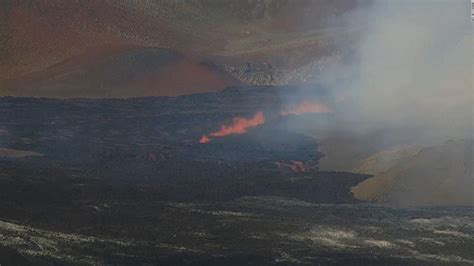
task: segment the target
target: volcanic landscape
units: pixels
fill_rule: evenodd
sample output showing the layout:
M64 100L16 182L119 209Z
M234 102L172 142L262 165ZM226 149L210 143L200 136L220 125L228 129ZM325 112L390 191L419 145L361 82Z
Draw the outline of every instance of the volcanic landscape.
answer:
M0 166L0 266L7 265L474 265L473 141L471 117L472 100L456 87L458 79L432 72L412 74L403 63L402 78L388 65L370 68L370 82L359 82L365 71L362 61L374 58L358 51L363 34L374 26L361 18L387 3L368 1L295 1L273 0L231 1L209 0L175 1L32 1L5 1L0 4ZM379 80L394 75L393 81L426 78L449 80L453 93L431 89L437 110L430 109L435 104L413 92L422 89L409 83L409 96L385 91L391 84ZM389 63L412 56L406 48L403 53L384 57ZM349 91L363 84L368 87L377 82L377 91ZM398 33L392 26L403 20L397 14L385 29ZM447 56L440 65L450 70L451 57ZM357 76L346 69L357 61ZM389 49L383 33L372 44L380 40ZM411 10L395 3L396 10ZM445 47L441 40L436 48ZM399 101L410 105L395 105Z
M118 100L62 100L27 98L4 98L0 101L2 142L10 150L2 150L1 169L1 242L8 247L19 250L18 261L45 264L49 262L95 264L109 263L142 264L255 264L344 263L352 260L360 264L381 263L423 264L456 262L470 264L474 258L465 256L474 243L473 211L469 208L445 209L393 209L368 205L352 197L351 188L370 176L362 174L318 170L318 162L322 156L316 138L289 131L284 125L303 116L324 119L332 115L327 108L311 108L300 114L285 111L299 108L283 106L276 95L288 93L290 98L296 88L269 88L230 88L220 92L177 97L154 97ZM201 136L211 130L219 131L228 128L228 136L219 136L207 143L200 142ZM442 244L444 255L434 255L429 252ZM255 112L266 118L261 124L253 122ZM324 96L314 95L313 102L324 102ZM243 130L241 123L245 122L252 126ZM293 100L308 103L308 97ZM396 250L397 256L388 255L391 250Z

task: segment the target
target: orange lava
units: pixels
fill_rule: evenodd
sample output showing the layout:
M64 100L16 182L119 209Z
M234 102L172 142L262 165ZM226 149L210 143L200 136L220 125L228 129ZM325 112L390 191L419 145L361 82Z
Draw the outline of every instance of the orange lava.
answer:
M298 105L291 108L285 111L280 112L280 115L284 116L293 115L299 115L307 113L328 113L333 111L326 105L321 103L316 102L304 101Z
M265 120L265 118L262 112L257 112L254 116L253 118L248 119L240 117L233 118L233 122L230 126L222 125L220 130L216 132L210 134L210 136L217 137L222 137L230 135L238 134L242 134L246 133L249 128L257 127L258 126L264 124Z
M256 127L265 123L265 118L263 112L257 112L252 118L246 119L248 118L238 117L234 118L231 125L222 125L219 131L214 132L207 135L203 135L200 140L200 143L204 144L209 143L212 139L209 137L223 137L231 135L244 134L248 131L248 129Z
M261 125L265 123L265 118L264 113L260 111L255 114L252 118L237 117L233 119L232 124L228 125L222 125L219 131L214 132L206 135L202 135L199 141L202 144L206 144L212 141L213 138L217 138L232 135L238 135L247 133L248 129L256 127ZM332 112L331 108L326 105L322 103L311 101L304 101L299 104L279 113L282 116L295 115L299 115L307 113L327 113ZM302 166L297 162L290 167L295 171L302 170Z
M200 141L198 141L202 144L205 144L210 142L211 140L207 135L203 135L200 139Z

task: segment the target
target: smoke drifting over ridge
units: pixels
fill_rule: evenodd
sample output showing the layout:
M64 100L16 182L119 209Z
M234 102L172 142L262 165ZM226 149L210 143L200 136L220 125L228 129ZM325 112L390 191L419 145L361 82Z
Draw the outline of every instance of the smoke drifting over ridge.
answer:
M336 116L334 121L312 125L315 131L323 131L321 150L326 156L320 162L320 168L353 171L364 168L361 172L375 175L356 186L352 191L357 198L372 201L402 206L425 205L472 205L472 190L473 182L472 169L473 157L474 117L473 111L474 101L472 58L473 40L469 1L404 1L384 1L380 0L347 14L342 20L334 23L353 29L359 33L355 42L340 37L337 49L346 55L350 53L350 60L340 61L327 67L320 79L334 99L345 99L335 105ZM418 146L425 148L410 151Z
M374 1L373 4L350 13L344 19L347 27L362 26L360 39L356 42L355 59L350 63L341 63L329 67L321 80L333 89L335 94L343 95L347 100L340 106L339 113L342 118L384 128L405 128L422 133L422 140L435 139L464 138L473 136L472 42L473 38L469 10L469 1ZM355 44L339 43L341 49Z

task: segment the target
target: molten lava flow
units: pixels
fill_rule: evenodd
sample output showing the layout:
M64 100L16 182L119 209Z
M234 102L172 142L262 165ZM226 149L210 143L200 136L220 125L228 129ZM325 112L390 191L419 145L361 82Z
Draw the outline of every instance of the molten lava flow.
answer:
M332 111L327 105L320 103L316 102L304 101L298 105L291 108L285 111L280 112L281 117L282 116L295 115L299 115L307 113L325 113L332 112Z
M265 118L262 112L257 112L252 119L248 119L240 117L234 118L232 124L228 126L224 125L222 125L220 130L216 132L210 134L210 136L217 137L222 137L230 135L238 134L242 134L246 133L249 128L257 127L258 126L264 124L265 120Z
M247 129L256 127L265 123L265 118L262 112L258 112L250 119L239 117L234 118L231 125L222 125L219 131L214 132L208 135L203 135L200 140L201 144L209 143L212 139L209 137L223 137L231 135L242 134L246 133L249 130Z
M200 139L200 141L198 141L202 144L205 144L210 142L211 140L207 135L203 135Z
M201 144L205 144L211 142L212 138L223 137L231 135L244 134L249 130L247 129L256 127L265 123L265 118L264 113L260 111L255 114L252 118L248 118L238 117L234 118L232 124L228 125L222 125L219 131L214 132L206 135L202 135L199 141ZM288 109L279 113L282 116L295 115L299 115L307 113L327 113L333 111L326 105L318 102L304 101L298 105ZM299 166L295 166L298 168Z

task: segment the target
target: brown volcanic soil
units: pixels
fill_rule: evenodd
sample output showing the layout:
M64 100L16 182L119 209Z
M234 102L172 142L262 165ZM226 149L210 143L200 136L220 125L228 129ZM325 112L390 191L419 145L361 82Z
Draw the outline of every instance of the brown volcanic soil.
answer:
M394 149L377 154L368 158L357 172L372 173L376 175L360 183L352 191L356 198L399 206L422 205L459 205L470 206L474 205L472 190L474 183L472 168L474 164L472 152L473 140L456 140L447 142L441 145L420 149L412 147L400 149Z
M143 96L153 95L158 96L175 96L187 94L198 93L221 90L229 86L240 84L234 78L218 69L215 67L187 59L179 59L165 66L155 74L154 71L145 77L131 84L131 88L146 88L150 89L143 92ZM132 96L136 96L135 92Z
M0 95L21 95L67 97L122 97L152 95L176 95L221 89L230 84L239 83L259 85L296 83L306 81L306 76L293 78L302 67L312 73L312 64L323 57L334 53L331 43L333 33L346 35L347 31L339 29L321 31L328 20L353 8L355 4L349 4L344 1L249 1L220 1L212 0L177 2L172 1L140 2L126 2L84 1L71 3L55 0L41 1L3 1L0 10L3 18L0 25ZM62 68L66 64L73 68L87 68L91 72L103 73L108 70L91 67L107 57L121 56L130 47L162 48L171 50L183 56L176 62L166 67L166 76L155 73L156 69L144 69L145 74L123 86L132 91L114 87L114 93L106 93L93 81L87 88L81 87L82 94L70 88L70 83L75 83L74 78L59 86L50 73L52 67L57 75L70 76L69 68ZM229 77L218 72L226 72L239 82L229 82ZM98 75L92 79L100 80L109 78ZM201 62L209 63L216 67L203 66ZM25 88L22 83L35 80ZM86 58L86 64L76 58ZM42 87L36 83L48 84ZM168 75L175 72L183 74ZM155 84L161 88L155 89Z
M5 81L3 89L7 95L28 96L57 97L63 98L74 97L117 98L147 96L174 96L186 94L220 90L228 86L240 84L235 79L211 65L202 63L193 58L181 55L166 49L162 49L117 45L92 49L81 55L73 58L42 71L35 72L26 77Z

